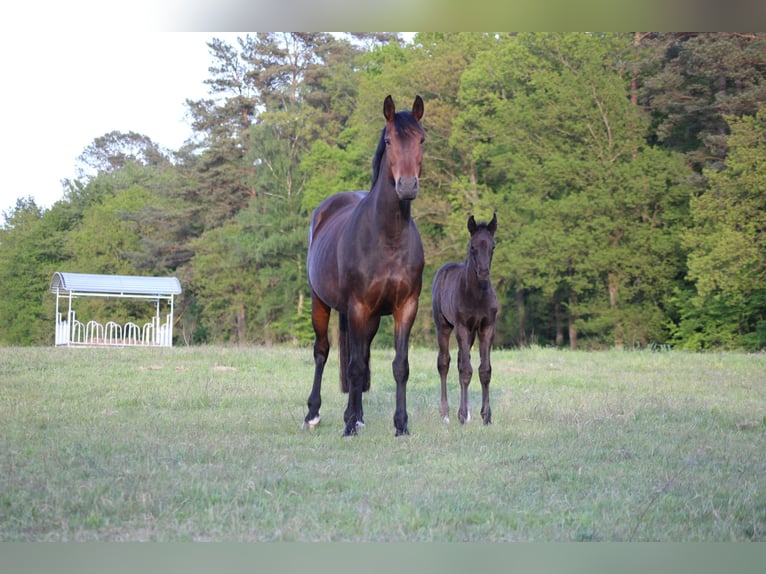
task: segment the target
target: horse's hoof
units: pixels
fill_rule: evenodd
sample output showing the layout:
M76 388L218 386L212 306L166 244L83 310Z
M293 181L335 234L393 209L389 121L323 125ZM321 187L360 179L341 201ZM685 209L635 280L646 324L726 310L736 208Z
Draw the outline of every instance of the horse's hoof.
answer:
M303 430L316 428L319 425L320 421L320 416L318 415L313 418L309 420L305 420L302 425Z
M365 423L362 421L357 419L356 424L357 429L363 428L365 427Z
M446 415L442 417L443 422L447 424L451 423L450 422L449 416L446 416Z
M407 428L406 428L402 430L397 429L395 435L395 437L397 437L409 435L409 432Z

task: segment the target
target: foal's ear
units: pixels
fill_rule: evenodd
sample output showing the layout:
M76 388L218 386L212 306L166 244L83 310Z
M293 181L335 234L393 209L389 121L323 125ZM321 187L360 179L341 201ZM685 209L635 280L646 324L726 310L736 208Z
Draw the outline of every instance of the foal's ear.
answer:
M390 94L384 99L384 105L383 109L385 118L389 122L393 121L395 114L395 107L394 102Z
M475 233L478 227L476 223L475 219L473 215L471 215L468 220L467 225L469 232L472 236Z
M493 217L489 224L488 225L488 229L493 236L497 228L497 220L496 213L493 213Z
M424 103L422 99L419 95L416 95L413 105L412 112L413 115L417 121L421 120L424 114Z

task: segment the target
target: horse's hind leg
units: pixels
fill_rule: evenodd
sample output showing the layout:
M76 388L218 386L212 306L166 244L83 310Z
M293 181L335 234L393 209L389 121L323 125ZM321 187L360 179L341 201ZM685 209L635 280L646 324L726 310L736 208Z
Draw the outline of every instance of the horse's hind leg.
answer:
M474 334L464 327L460 326L455 330L458 347L458 365L460 388L460 405L458 411L458 418L461 424L463 424L470 421L470 409L468 393L468 389L472 376L473 371L470 360L470 351L474 338Z
M339 355L339 374L341 391L348 394L350 390L348 376L348 370L350 359L350 347L349 336L348 315L345 313L339 313L339 335L338 339ZM366 373L366 377L363 384L363 391L366 392L370 389L370 373L368 368ZM364 426L363 417L363 408L360 406L357 418L357 426Z
M347 375L347 370L349 362L348 318L345 313L338 313L339 334L338 337L339 359L339 374L341 393L349 393L349 385Z
M314 353L315 371L312 389L307 401L308 411L303 424L303 428L312 428L319 424L320 420L319 410L321 405L321 387L323 371L328 357L330 347L328 335L328 329L330 313L330 307L324 303L312 292L312 323L315 334Z
M379 326L380 318L365 313L366 309L360 306L362 313L357 309L357 316L349 315L349 359L347 376L349 392L348 404L344 416L345 427L344 436L352 436L357 434L357 429L364 426L362 402L362 394L370 379L370 344Z

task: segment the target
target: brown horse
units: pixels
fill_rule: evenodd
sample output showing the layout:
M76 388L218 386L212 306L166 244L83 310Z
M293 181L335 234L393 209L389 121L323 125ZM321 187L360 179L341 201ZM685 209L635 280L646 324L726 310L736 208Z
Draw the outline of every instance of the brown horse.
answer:
M386 121L373 160L372 190L337 193L324 200L313 212L310 224L307 266L312 299L312 322L315 334L314 354L315 374L303 428L316 426L320 421L321 389L322 376L329 352L328 326L331 308L339 313L339 348L341 389L349 394L348 405L344 414L345 436L354 435L363 423L362 393L370 388L370 345L378 329L382 315L394 315L395 356L392 370L396 383L396 406L394 417L396 436L407 434L406 387L409 374L408 348L410 331L418 310L418 299L421 291L424 254L420 235L410 212L412 202L418 194L425 133L420 123L424 110L423 99L416 95L411 112L397 112L390 94L384 101L383 112Z
M446 381L450 363L449 344L450 335L454 328L458 349L458 368L461 393L458 417L461 424L470 420L470 411L468 397L468 388L473 372L470 360L470 350L478 334L480 357L479 376L482 388L482 403L481 414L485 424L491 424L491 413L489 397L489 387L491 376L490 352L494 336L498 302L490 277L490 270L495 243L494 236L497 226L496 214L489 223L477 224L472 214L466 224L471 235L466 260L461 263L446 263L437 272L434 278L432 290L432 310L437 333L439 349L437 367L441 380L441 392L440 413L445 422L449 422Z

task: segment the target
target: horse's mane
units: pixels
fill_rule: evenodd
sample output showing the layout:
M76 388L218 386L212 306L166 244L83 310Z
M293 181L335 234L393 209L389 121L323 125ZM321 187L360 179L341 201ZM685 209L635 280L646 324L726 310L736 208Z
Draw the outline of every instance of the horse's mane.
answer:
M382 130L377 147L372 160L372 166L371 189L374 187L378 176L382 158L385 152L385 140L386 126Z
M377 182L383 156L386 148L385 143L385 139L387 127L384 127L381 132L377 147L372 160L372 167L371 190ZM411 126L417 129L422 129L420 125L411 112L405 111L401 112L396 112L394 121L397 132L400 136Z

